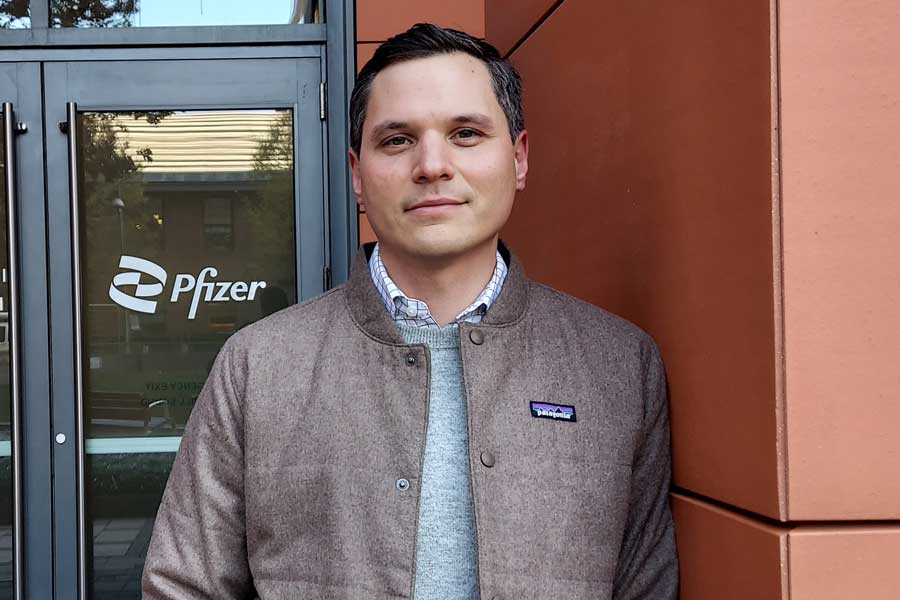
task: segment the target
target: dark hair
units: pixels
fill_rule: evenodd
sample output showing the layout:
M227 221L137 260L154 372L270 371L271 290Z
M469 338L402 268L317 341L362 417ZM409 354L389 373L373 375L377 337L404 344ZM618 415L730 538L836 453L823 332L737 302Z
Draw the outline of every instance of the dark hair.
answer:
M495 95L505 115L513 142L524 129L524 116L521 103L521 77L512 64L501 57L496 48L490 44L461 31L441 27L431 24L419 23L404 32L392 37L378 47L373 56L358 74L350 101L350 129L351 147L359 156L363 127L372 83L379 72L396 63L443 54L461 52L481 60L487 68L491 78Z

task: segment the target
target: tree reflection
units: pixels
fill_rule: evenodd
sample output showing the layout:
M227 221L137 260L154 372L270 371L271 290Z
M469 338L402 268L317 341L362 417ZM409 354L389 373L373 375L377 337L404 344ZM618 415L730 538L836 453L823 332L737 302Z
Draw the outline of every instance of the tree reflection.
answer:
M138 0L50 0L51 27L83 27L88 28L99 27L103 28L116 27L131 27L133 17L138 11Z
M28 26L29 4L29 0L0 0L0 28L24 28Z
M129 238L137 234L148 259L153 259L161 244L162 228L152 205L144 201L141 167L133 158L140 157L145 164L153 161L153 150L149 147L131 149L128 139L128 125L121 113L98 112L79 115L79 175L83 201L82 227L85 297L90 301L104 301L109 282L118 265L116 258L129 246ZM129 113L135 122L141 120L158 125L171 111Z
M273 121L265 138L259 141L253 160L254 179L259 182L258 192L245 200L246 219L254 242L248 249L248 266L252 272L269 272L279 287L292 286L295 278L294 175L294 155L292 113L288 111L280 111Z

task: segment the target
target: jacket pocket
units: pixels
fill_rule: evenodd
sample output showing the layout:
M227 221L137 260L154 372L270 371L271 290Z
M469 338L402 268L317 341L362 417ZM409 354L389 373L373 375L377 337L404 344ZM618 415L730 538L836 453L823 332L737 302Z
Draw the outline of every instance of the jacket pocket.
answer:
M617 462L575 460L556 457L552 459L511 461L507 468L496 468L487 473L482 471L476 479L476 496L480 551L484 566L501 574L587 582L611 582L614 576L629 506L631 467Z

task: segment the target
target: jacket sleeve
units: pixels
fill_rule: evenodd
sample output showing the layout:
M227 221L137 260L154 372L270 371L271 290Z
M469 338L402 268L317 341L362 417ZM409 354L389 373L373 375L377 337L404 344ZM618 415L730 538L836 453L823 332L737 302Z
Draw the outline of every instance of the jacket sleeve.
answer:
M644 352L643 369L644 423L632 473L629 511L614 583L613 600L674 600L678 595L679 576L673 523L669 500L671 477L671 460L669 418L664 368L656 345L651 340Z
M242 371L237 369L232 337L220 352L190 415L157 515L142 578L142 600L225 600L249 598L253 588L248 564L244 517L243 458Z

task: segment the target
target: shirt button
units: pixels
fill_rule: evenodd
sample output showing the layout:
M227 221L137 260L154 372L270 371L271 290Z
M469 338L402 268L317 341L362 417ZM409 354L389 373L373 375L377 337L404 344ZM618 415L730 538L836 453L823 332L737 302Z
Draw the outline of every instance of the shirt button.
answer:
M404 310L405 314L409 317L412 318L416 317L418 313L417 309L413 306L411 305L407 305Z
M484 340L484 333L479 329L472 329L469 334L470 339L473 344L478 345L483 344Z
M409 490L410 484L408 480L404 478L401 478L396 481L396 487L399 491L403 492Z
M412 366L416 364L416 356L413 354L408 354L406 357L406 362L407 364Z
M494 455L490 452L482 452L480 457L481 461L484 466L489 468L494 466L496 461Z

